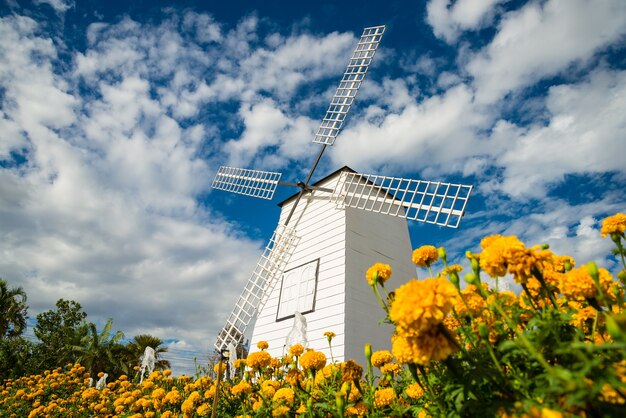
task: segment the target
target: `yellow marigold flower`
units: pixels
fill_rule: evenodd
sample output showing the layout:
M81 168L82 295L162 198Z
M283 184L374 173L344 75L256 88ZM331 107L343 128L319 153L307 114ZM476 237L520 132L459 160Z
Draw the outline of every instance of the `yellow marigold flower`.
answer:
M247 366L251 368L256 370L260 370L268 366L271 361L271 357L269 353L265 351L262 351L249 354L246 360Z
M175 387L173 390L167 393L164 399L165 403L175 404L179 402L180 402L181 397L180 393Z
M554 255L552 261L553 261L552 266L554 271L561 273L564 273L568 264L570 269L575 266L575 261L572 257L568 256L560 256Z
M328 331L324 333L324 336L326 336L329 342L337 335L334 332Z
M362 402L360 402L353 406L348 406L345 411L345 416L349 416L364 417L368 415L368 408L366 404Z
M172 411L165 411L162 415L161 413L161 418L172 418L174 415Z
M197 407L196 413L200 416L208 416L210 413L210 405L206 403L204 403Z
M301 367L305 370L320 370L325 366L327 361L326 357L323 352L318 351L310 350L301 355L300 359L300 363Z
M588 273L586 266L573 269L563 275L559 287L561 291L568 299L582 301L586 299L590 299L598 296L598 292L592 277ZM613 294L612 287L614 282L610 274L606 269L599 268L599 284L605 296L610 298Z
M81 395L82 399L85 400L91 400L95 399L99 397L99 392L97 389L93 388L87 388ZM19 393L21 389L16 393L16 397L19 398Z
M385 388L379 389L374 393L374 405L378 408L383 408L388 406L395 400L396 396L395 392L394 392L393 388Z
M281 388L277 390L272 398L273 401L280 404L286 404L290 406L293 405L295 395L293 390L290 388Z
M424 393L424 391L422 387L417 383L413 383L408 386L407 385L406 392L407 396L412 399L419 399Z
M355 380L360 380L363 372L363 368L358 364L352 360L349 360L341 364L342 376L342 382L351 382Z
M246 360L244 359L236 359L234 363L235 368L240 369L238 368L245 367L246 363Z
M171 375L172 373L173 372L169 369L167 369L163 371L162 374L167 377Z
M269 346L267 342L265 341L260 341L257 343L257 347L261 350L264 350L268 348Z
M280 383L276 381L272 380L266 380L261 383L261 392L265 397L269 398L273 397L276 391L280 386Z
M300 344L296 344L292 346L291 346L289 350L289 355L292 357L299 357L304 351L304 347Z
M437 249L433 246L429 245L425 245L420 247L413 251L412 255L412 259L413 263L422 268L426 268L438 260L438 253Z
M278 406L272 410L272 416L275 417L283 417L288 415L290 410L291 409L287 406Z
M402 370L399 364L390 362L383 365L380 369L383 374L397 375L401 374Z
M234 396L238 396L241 394L248 394L252 392L252 388L250 384L246 381L242 380L237 384L231 387L231 392Z
M524 249L524 245L516 236L507 236L493 235L495 236L485 237L481 242L483 251L479 256L481 269L492 277L503 277L507 272L507 259L510 253L513 248L520 249Z
M608 235L617 234L623 236L626 229L626 214L622 213L618 213L608 217L603 220L602 226L600 231L603 238Z
M377 283L383 283L387 281L390 277L392 273L391 266L387 264L380 263L376 263L368 269L366 273L366 279L368 283L372 286Z
M371 359L372 365L379 368L393 360L393 357L391 353L387 350L382 350L378 351L375 351L372 355Z
M449 265L449 266L443 269L442 273L445 275L449 275L453 273L457 273L457 274L463 270L462 266L461 266L458 264L452 264L454 265Z
M455 304L455 310L460 317L464 317L470 315L475 316L479 316L482 311L487 308L487 303L478 292L478 288L474 285L468 285L465 289L461 291L463 298L464 299L458 298Z
M453 284L443 278L421 280L412 280L398 288L395 292L395 298L389 312L390 319L396 324L397 333L414 335L429 329L443 321L446 315L450 312L456 301L457 291Z
M293 386L295 386L304 379L304 373L302 370L296 369L290 369L287 373L285 377L285 381L289 384Z
M220 374L225 372L226 365L222 362L219 362L214 365L214 371L216 374ZM180 380L180 377L179 378Z
M436 329L416 336L404 336L396 335L392 337L392 353L399 363L412 363L424 365L433 360L444 360L456 351L456 346L440 331Z

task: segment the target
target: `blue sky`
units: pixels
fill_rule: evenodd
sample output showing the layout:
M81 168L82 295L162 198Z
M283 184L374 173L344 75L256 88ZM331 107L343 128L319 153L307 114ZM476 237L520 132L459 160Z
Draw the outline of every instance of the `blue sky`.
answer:
M128 337L147 332L171 341L172 357L180 371L211 350L215 337L279 218L276 203L294 191L280 188L273 203L210 190L215 169L224 164L282 172L287 180L302 179L320 146L310 142L364 26L387 25L387 32L343 132L321 162L316 178L345 165L367 173L472 184L476 187L459 230L409 223L413 245L445 245L458 262L466 249L476 250L480 237L494 233L519 235L528 245L548 242L557 253L573 255L581 263L593 260L614 271L616 261L607 257L611 244L598 235L601 218L625 210L626 163L626 3L622 0L554 0L544 1L452 0L366 2L164 2L146 1L112 2L45 0L19 2L3 0L0 9L0 275L28 292L31 317L48 309L61 297L80 301L91 320L103 326L109 316Z

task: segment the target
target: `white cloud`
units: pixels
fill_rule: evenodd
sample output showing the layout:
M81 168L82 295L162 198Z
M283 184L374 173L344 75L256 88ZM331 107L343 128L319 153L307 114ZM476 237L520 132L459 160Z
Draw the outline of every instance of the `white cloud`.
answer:
M74 1L70 0L66 1L60 0L32 0L36 4L47 4L51 6L56 12L61 14L66 12L70 8L74 7Z
M479 29L489 22L492 17L495 6L504 0L457 0L453 2L450 0L431 0L427 5L427 21L433 28L434 33L437 37L445 39L449 43L454 43L463 31Z
M525 196L543 197L547 186L561 181L567 173L585 174L612 171L625 172L623 158L626 153L626 143L620 139L626 137L626 71L614 71L598 69L590 74L587 79L578 83L551 87L546 103L549 119L548 123L522 128L509 123L499 122L491 138L493 155L496 164L503 166L505 170L499 188L514 197Z
M581 0L550 0L546 2L530 2L517 11L510 12L502 18L498 31L491 43L471 58L467 65L467 69L474 78L477 102L490 103L500 99L508 93L527 86L543 78L561 73L574 64L583 64L599 50L620 39L626 34L626 2L619 0L600 0L592 2Z

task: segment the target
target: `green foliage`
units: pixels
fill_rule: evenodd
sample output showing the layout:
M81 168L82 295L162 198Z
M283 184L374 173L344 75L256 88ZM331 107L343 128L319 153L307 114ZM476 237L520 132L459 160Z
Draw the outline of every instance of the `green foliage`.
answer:
M13 288L9 288L7 280L0 278L0 339L16 337L22 334L26 327L27 311L28 307L26 303L27 297L22 287Z

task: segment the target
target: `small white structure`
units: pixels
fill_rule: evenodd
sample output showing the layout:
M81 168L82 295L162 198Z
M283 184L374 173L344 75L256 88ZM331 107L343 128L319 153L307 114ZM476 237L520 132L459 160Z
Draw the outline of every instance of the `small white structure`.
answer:
M144 351L144 354L140 358L141 363L139 372L140 374L140 383L143 383L144 376L147 377L154 371L156 360L155 350L151 347L147 346Z
M411 246L406 219L347 207L338 209L328 193L314 191L301 200L294 213L291 224L300 240L284 270L282 277L278 280L258 315L251 340L251 347L255 348L257 342L263 340L268 342L270 355L280 356L287 352L286 340L294 324L294 316L298 311L306 318L308 347L323 351L330 362L330 353L324 332L331 331L337 335L332 342L333 357L337 361L353 359L363 363L364 358L363 349L365 343L371 343L374 349L389 349L391 345L390 338L393 328L387 324L378 324L385 314L378 304L365 278L365 271L377 261L391 265L393 273L387 289L392 290L396 287L395 283L402 283L415 276L415 267L411 261ZM334 189L341 174L352 170L345 167L316 182L315 186ZM295 202L295 195L280 204L282 209L279 224L283 223Z

